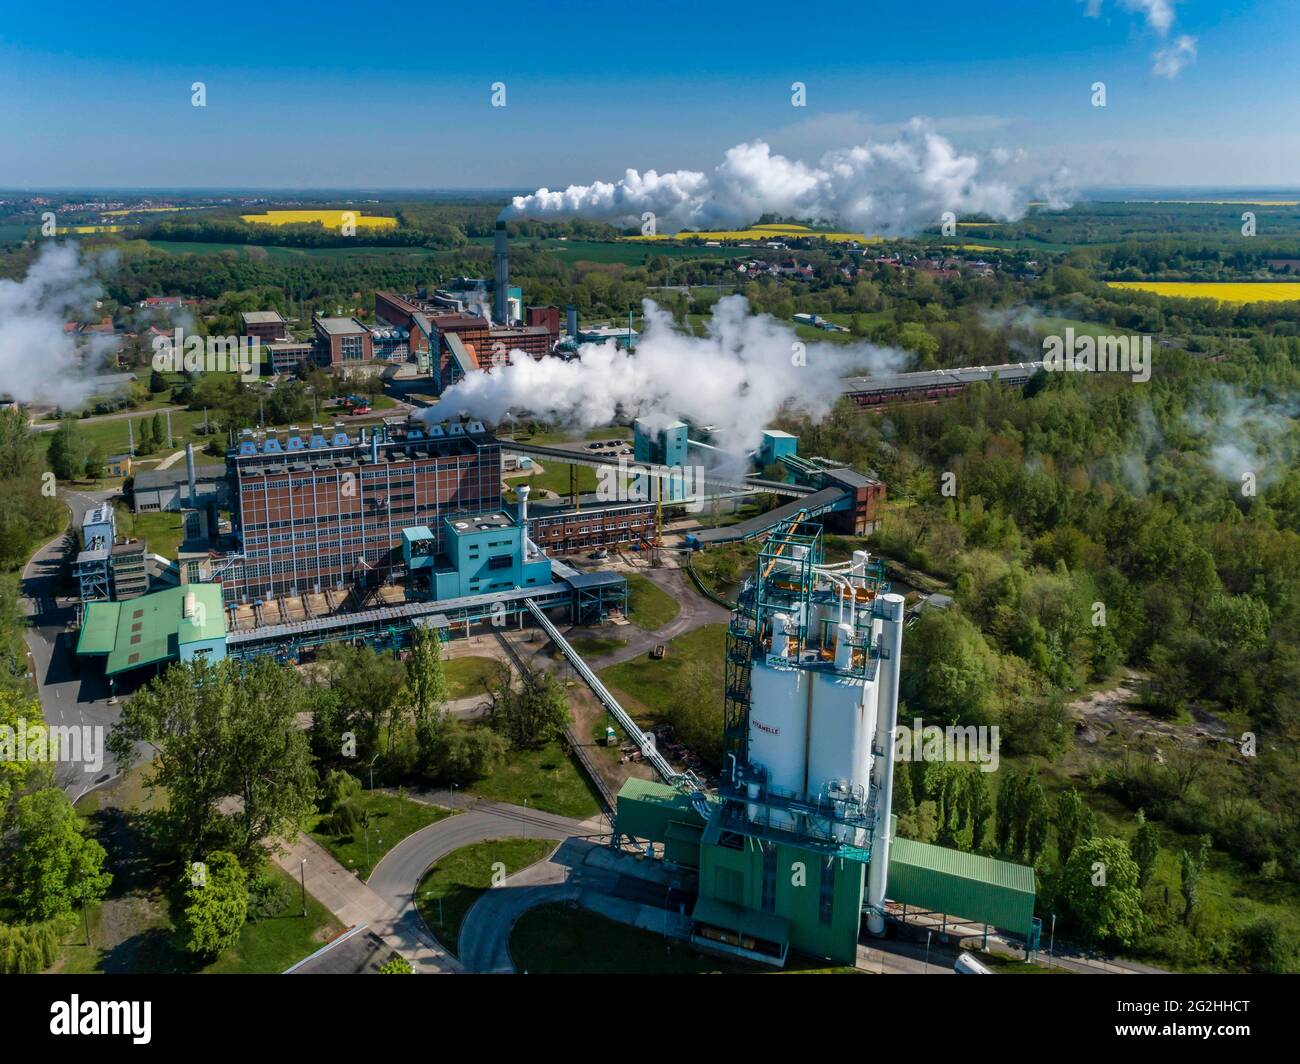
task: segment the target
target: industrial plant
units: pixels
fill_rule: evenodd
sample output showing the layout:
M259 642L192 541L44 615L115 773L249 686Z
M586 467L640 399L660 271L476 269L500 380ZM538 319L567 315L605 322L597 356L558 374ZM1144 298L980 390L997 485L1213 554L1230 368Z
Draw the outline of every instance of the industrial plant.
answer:
M903 597L890 591L881 565L859 550L848 563L824 564L821 527L796 518L774 528L763 543L727 629L725 688L725 764L716 791L706 791L688 774L664 772L664 783L631 780L619 794L616 833L646 847L648 855L678 868L697 885L698 899L674 930L697 947L780 966L792 950L853 965L863 922L872 935L884 935L888 918L911 907L961 915L971 924L1003 929L1034 949L1038 937L1033 869L898 838L891 803L905 611Z
M659 929L698 950L780 968L794 952L852 966L863 934L883 936L909 909L960 915L967 925L1034 949L1038 939L1033 869L898 838L891 806L906 611L879 562L860 549L844 562L825 562L824 535L863 537L875 530L886 487L876 476L800 450L797 436L771 427L744 425L748 446L698 417L677 417L655 408L630 419L632 441L524 442L496 433L483 416L440 403L353 429L341 423L229 431L224 465L200 464L188 445L183 468L143 471L135 479L135 510L179 512L184 537L173 560L152 554L144 541L118 535L111 505L87 511L74 570L81 598L76 653L101 667L110 684L141 682L173 662L263 658L301 664L327 644L344 641L400 654L423 628L448 641L482 631L535 626L573 669L657 780L627 775L617 795L603 784L613 855L667 870L683 898ZM726 544L757 543L756 555L726 624L721 765L709 775L669 758L597 676L559 626L593 626L629 613L629 580L615 567L571 565L564 557L584 550L644 552L658 565L668 520L760 497L764 503L743 519L691 526L673 541L683 555ZM524 307L522 291L510 285L506 229L495 228L492 279L456 278L432 291L376 294L377 326L342 317L313 319L314 343L294 342L278 315L245 313L245 330L268 344L277 370L297 352L329 368L356 368L395 359L412 361L435 397L522 357L568 361L592 343L629 357L641 339L631 328L581 327L571 306L562 332L555 307ZM839 390L863 405L944 397L980 380L1022 384L1038 367L1025 365L843 379ZM569 491L533 501L526 481L506 497L507 477L538 462L569 469ZM579 470L596 473L598 492L578 491Z

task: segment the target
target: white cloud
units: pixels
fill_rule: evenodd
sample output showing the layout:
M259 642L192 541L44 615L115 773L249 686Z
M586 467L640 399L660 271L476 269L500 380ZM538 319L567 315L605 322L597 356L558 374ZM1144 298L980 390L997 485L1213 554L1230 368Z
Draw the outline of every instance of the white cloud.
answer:
M1180 35L1171 44L1153 53L1153 73L1158 77L1175 78L1183 68L1195 60L1197 53L1197 38L1187 35ZM1161 38L1167 38L1173 27L1176 19L1175 7L1179 0L1120 0L1121 5L1128 11L1141 14L1144 18L1148 29ZM1102 0L1082 0L1085 4L1085 15L1096 18L1100 16L1102 9Z
M1142 13L1146 20L1148 27L1162 36L1167 35L1173 25L1175 18L1174 6L1177 0L1123 0L1123 5L1127 10Z
M1154 56L1155 62L1153 70L1156 75L1173 79L1187 65L1195 61L1197 54L1197 38L1182 34L1171 45L1156 52Z

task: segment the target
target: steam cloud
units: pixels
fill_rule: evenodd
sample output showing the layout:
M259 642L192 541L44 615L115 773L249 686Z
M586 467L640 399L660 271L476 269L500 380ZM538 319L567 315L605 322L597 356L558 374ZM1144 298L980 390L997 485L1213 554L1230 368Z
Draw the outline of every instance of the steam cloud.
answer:
M983 158L960 152L923 119L914 119L897 139L830 151L814 165L773 153L766 142L756 141L732 147L712 173L682 170L665 173L628 169L620 181L570 186L560 192L543 188L530 195L516 196L502 217L541 219L573 215L625 226L641 224L643 213L654 213L657 230L671 234L686 228L703 229L747 225L765 213L847 226L866 234L903 235L940 224L944 212L988 215L1001 221L1015 221L1024 215L1031 194L1005 176L1006 168L1023 161L1023 154L996 149ZM1056 209L1069 205L1062 172L1040 181L1033 191Z
M756 448L764 430L784 407L819 419L829 412L840 392L840 377L858 371L885 373L902 370L910 356L904 352L868 344L801 344L792 328L767 315L751 315L745 297L733 294L717 302L702 338L678 332L671 315L649 300L644 301L645 327L633 354L617 350L614 344L583 344L572 361L550 358L538 361L521 352L512 352L509 365L467 376L449 389L438 403L420 413L429 422L470 415L496 423L513 413L530 412L541 419L584 429L610 424L617 417L686 418L698 425L712 425L718 445L733 452Z
M94 383L84 364L86 352L79 349L73 337L62 330L66 316L90 309L102 291L89 265L82 260L75 244L47 244L21 281L0 280L0 388L19 402L43 401L75 407L92 393ZM90 351L92 358L97 352L93 345Z

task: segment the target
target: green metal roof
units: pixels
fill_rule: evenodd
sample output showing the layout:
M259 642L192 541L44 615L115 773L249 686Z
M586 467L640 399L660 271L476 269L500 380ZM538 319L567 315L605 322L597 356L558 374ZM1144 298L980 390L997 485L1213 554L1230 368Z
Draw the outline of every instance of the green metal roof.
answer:
M771 913L760 912L715 898L701 896L697 901L692 917L694 921L737 932L780 945L788 944L790 933L790 921Z
M87 654L108 654L104 674L110 675L178 657L180 647L186 644L225 637L227 629L220 585L199 583L184 585L120 602L88 604L77 652ZM186 594L193 594L196 607L192 619L182 616Z
M86 604L76 652L80 654L109 654L116 643L120 603L108 601L97 601Z
M632 777L627 780L621 788L617 797L675 807L688 810L692 808L689 799L686 794L671 786L653 781Z
M892 900L995 926L1018 933L1026 933L1032 921L1036 889L1034 871L1030 867L897 837L890 844L887 896Z

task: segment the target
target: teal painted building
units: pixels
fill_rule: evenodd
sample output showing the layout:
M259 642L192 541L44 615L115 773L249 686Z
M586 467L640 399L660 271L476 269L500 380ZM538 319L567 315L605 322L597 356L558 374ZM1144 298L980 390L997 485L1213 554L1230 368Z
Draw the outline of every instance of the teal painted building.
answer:
M493 511L474 514L453 514L443 520L440 551L437 536L426 525L404 529L402 535L403 559L413 577L425 577L430 596L436 601L484 594L516 588L540 587L552 583L550 561L539 552L529 550L522 527L505 511Z

